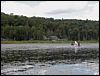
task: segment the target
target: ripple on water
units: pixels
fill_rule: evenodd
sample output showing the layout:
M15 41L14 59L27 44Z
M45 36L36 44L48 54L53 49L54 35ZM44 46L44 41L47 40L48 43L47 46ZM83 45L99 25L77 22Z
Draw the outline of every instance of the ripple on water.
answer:
M10 75L12 74L13 75L17 75L15 74L20 75L24 75L22 74L27 75L94 75L94 74L98 75L99 73L99 64L98 63L94 63L90 64L92 63L82 62L84 63L69 64L60 63L53 65L52 65L45 63L37 63L34 65L30 65L18 66L14 66L10 65L10 66L6 68L1 70L2 75L3 74Z

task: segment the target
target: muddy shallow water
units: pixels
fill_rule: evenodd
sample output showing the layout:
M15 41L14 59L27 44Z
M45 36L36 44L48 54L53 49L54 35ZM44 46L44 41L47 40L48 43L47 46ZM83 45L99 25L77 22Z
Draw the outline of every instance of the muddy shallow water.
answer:
M1 44L1 49L4 50L28 50L41 49L45 49L58 48L75 48L69 44L56 44L52 43L54 44ZM97 43L88 43L90 44L86 43L88 44L85 43L80 45L82 46L79 48L90 48L88 47L95 48L93 47L98 48L99 46L99 44Z
M4 75L98 75L99 73L99 44L82 44L80 48L79 46L76 53L75 50L75 48L69 44L1 44L1 74Z
M48 63L50 62L44 62L46 63L41 62L40 64L40 62L36 63L32 62L20 63L12 63L6 64L2 67L1 72L2 75L98 75L99 73L99 63L95 62L86 62L86 61L79 63L71 64L61 63L63 62L59 63L55 63L54 62L56 61L52 61L52 62ZM51 64L53 63L54 63L55 64Z

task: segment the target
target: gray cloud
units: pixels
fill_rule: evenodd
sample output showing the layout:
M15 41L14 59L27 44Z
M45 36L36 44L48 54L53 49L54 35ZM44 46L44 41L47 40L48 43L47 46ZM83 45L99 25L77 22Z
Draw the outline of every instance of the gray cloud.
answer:
M88 1L88 4L94 4L100 2L98 1Z
M75 13L82 12L89 10L87 11L92 11L93 7L94 6L87 6L90 4L88 4L82 9L76 9L78 10L74 9L58 9L48 12L44 13L50 15L62 14L66 14L64 13L69 14Z
M1 1L1 3L5 3L7 1Z
M49 12L46 12L46 14L60 14L69 13L73 13L74 11L74 13L78 11L79 10L69 9L65 10L59 9L55 10Z

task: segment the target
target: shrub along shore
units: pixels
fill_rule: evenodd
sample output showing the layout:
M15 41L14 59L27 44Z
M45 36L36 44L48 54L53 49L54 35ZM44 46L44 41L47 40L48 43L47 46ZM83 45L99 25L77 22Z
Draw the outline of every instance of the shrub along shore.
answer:
M1 44L17 44L30 43L71 43L75 41L73 41L61 40L57 41L59 40L51 40L53 41L45 40L30 40L24 41L25 40L21 41L1 41ZM80 43L99 43L99 41L80 41Z

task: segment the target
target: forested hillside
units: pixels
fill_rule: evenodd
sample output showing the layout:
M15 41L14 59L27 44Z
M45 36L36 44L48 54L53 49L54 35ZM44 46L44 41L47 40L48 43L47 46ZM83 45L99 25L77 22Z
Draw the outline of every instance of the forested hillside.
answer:
M43 40L45 35L45 37L52 36L56 36L60 39L75 40L99 40L99 21L84 20L70 19L57 19L51 18L37 17L33 16L35 17L30 17L15 15L11 14L9 15L2 12L1 13L1 38L12 40L31 40L29 39L37 40Z

